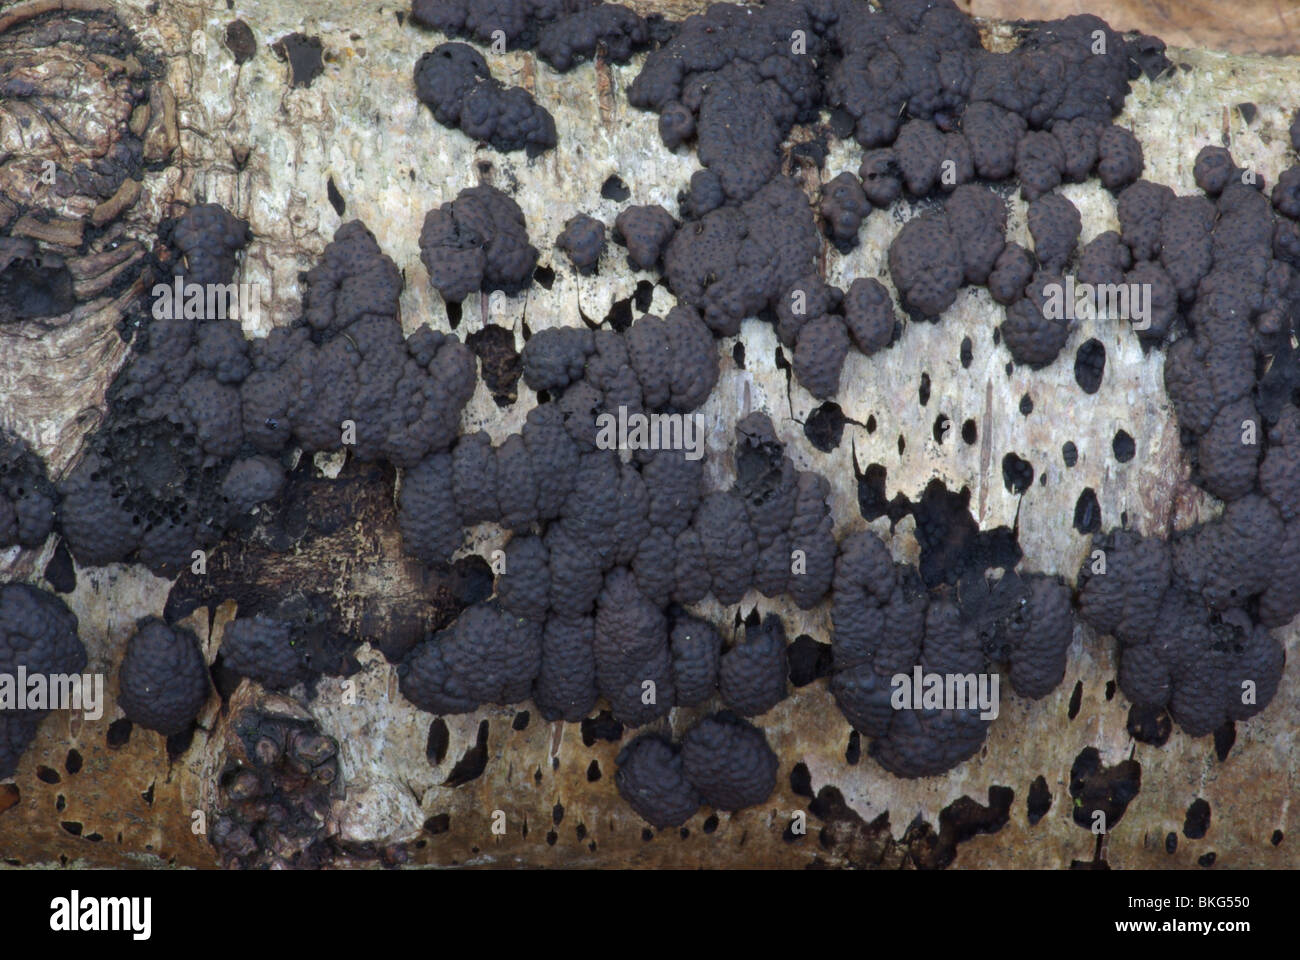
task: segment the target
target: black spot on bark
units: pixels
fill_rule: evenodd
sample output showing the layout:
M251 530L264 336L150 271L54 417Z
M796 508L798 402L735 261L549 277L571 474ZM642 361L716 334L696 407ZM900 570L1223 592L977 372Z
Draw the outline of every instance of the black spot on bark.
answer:
M1095 747L1086 747L1078 756L1072 765L1069 793L1074 800L1073 817L1075 824L1091 831L1095 820L1094 814L1099 811L1104 815L1104 829L1110 831L1120 822L1128 805L1140 792L1141 780L1141 766L1136 760L1128 759L1108 768L1102 763L1099 752Z
M602 198L617 202L625 202L630 196L630 191L624 181L616 175L611 175L602 183L601 192Z
M1106 358L1105 346L1095 338L1090 338L1077 349L1075 358L1074 373L1076 381L1082 390L1088 394L1095 394L1100 387L1104 373Z
M341 217L345 214L346 204L331 176L327 180L327 198L337 214Z
M1002 473L1004 485L1008 492L1023 494L1032 484L1034 477L1034 469L1030 462L1021 458L1013 452L1007 452L1002 461Z
M1168 741L1172 730L1172 719L1164 708L1134 703L1130 707L1127 720L1127 729L1130 735L1139 742L1155 746L1161 746Z
M1235 722L1230 719L1214 731L1214 741L1216 756L1220 762L1226 761L1232 747L1235 743L1236 735Z
M1076 502L1073 521L1074 528L1081 534L1090 534L1099 530L1101 525L1101 513L1100 506L1095 493L1091 487L1086 487L1080 494Z
M293 33L272 44L272 50L281 61L288 61L290 68L292 87L310 87L312 82L323 72L323 47L319 38Z
M796 638L787 648L790 681L794 687L803 687L820 678L830 676L833 667L832 648L829 644L819 642L804 633Z
M76 578L75 567L72 556L64 540L60 539L50 560L47 564L43 574L44 578L57 593L71 593L76 588Z
M1135 455L1135 442L1133 437L1125 431L1121 429L1115 433L1112 443L1112 450L1117 461L1124 463L1131 461Z
M247 23L241 19L237 19L226 25L225 36L225 44L233 56L237 64L243 64L252 59L256 52L256 42L253 32Z
M1052 796L1044 776L1040 775L1032 782L1027 798L1026 804L1028 821L1031 826L1036 824L1049 812L1052 801Z
M469 748L456 763L443 785L454 788L472 781L482 775L488 760L487 747L489 724L487 720L482 720L479 725L475 745Z
M1182 833L1189 839L1201 839L1207 834L1211 820L1211 808L1208 802L1201 798L1196 798L1189 806L1186 812Z
M936 442L942 444L951 422L949 417L945 414L939 414L936 418L933 428L933 434Z
M106 742L108 747L116 749L125 745L129 742L133 726L131 720L124 718L120 718L110 724L106 734Z
M842 439L846 419L840 406L831 400L815 408L805 421L804 426L805 435L816 449L829 453L837 447Z
M594 718L589 717L582 720L580 726L582 739L585 746L590 747L599 739L617 743L623 736L623 725L612 717L611 711L603 710Z
M790 772L790 786L793 793L812 799L816 796L812 788L810 772L804 762L797 762Z
M431 835L437 835L449 832L450 828L450 818L448 813L441 813L428 818L423 825L423 829Z
M507 406L516 400L516 386L522 371L522 362L516 349L513 332L492 323L467 337L466 343L479 358L482 377L498 406Z
M448 726L443 718L437 717L430 724L426 744L426 756L430 764L434 766L440 765L445 759L450 739Z

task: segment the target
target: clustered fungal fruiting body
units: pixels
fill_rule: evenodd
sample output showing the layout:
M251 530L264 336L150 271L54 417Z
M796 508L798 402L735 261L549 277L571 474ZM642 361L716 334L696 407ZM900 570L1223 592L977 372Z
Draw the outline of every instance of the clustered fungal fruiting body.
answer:
M186 629L169 626L158 618L147 618L138 625L138 630L129 642L120 668L118 702L129 720L167 735L179 734L186 729L199 713L210 692L207 665L194 634Z
M43 677L48 688L51 677L80 674L87 662L86 651L78 635L78 620L62 600L50 593L24 583L0 584L0 673L17 686L19 676ZM17 704L0 710L0 779L12 775L22 755L35 737L40 723L54 704ZM26 697L28 690L15 687L9 693Z
M484 431L459 434L460 414L475 388L474 353L454 336L422 327L404 338L396 314L403 276L359 220L343 224L306 280L301 317L258 341L208 311L142 320L132 360L111 388L109 418L55 496L35 458L13 442L0 447L0 544L41 542L57 505L57 526L81 564L134 560L171 576L252 509L279 496L290 451L340 451L401 469L396 513L405 551L428 566L448 565L471 525L493 522L511 533L494 592L402 656L400 690L418 708L445 715L532 698L546 719L581 720L603 697L620 723L646 726L678 707L726 706L695 723L678 741L644 732L619 753L616 789L654 827L679 826L703 804L731 811L766 801L779 764L761 729L750 722L786 698L791 667L781 619L753 617L732 645L686 608L708 596L735 605L752 589L809 609L829 599L833 627L830 691L882 767L901 778L938 775L978 752L992 719L977 706L898 710L890 696L896 674L1005 675L1017 695L1040 699L1060 685L1074 628L1074 593L1060 577L1015 571L1020 550L978 532L963 500L932 486L915 508L920 564L898 564L874 532L834 533L825 477L795 467L765 413L735 423L734 484L710 490L701 459L685 450L639 450L624 459L600 439L600 415L677 416L684 430L719 379L716 338L735 336L750 316L772 321L798 381L819 400L836 396L849 347L871 356L898 340L904 320L940 319L967 285L985 285L1006 313L998 332L1015 362L1038 368L1055 362L1072 329L1047 303L1069 274L1086 283L1141 283L1153 292L1144 345L1168 348L1165 380L1201 486L1227 504L1222 516L1167 540L1111 528L1076 578L1079 618L1120 641L1120 687L1138 709L1164 709L1192 737L1262 711L1277 690L1285 654L1271 631L1300 613L1300 362L1291 343L1300 295L1300 167L1287 170L1269 196L1217 146L1196 157L1197 198L1142 179L1143 150L1131 131L1113 124L1136 77L1156 79L1169 65L1154 37L1125 38L1091 15L1026 26L1011 52L985 51L974 24L946 0L782 0L751 9L721 3L672 25L594 0L415 0L412 22L448 35L531 50L558 71L596 55L618 62L652 46L627 95L631 105L656 112L667 149L694 143L699 163L675 217L661 206L626 206L612 228L634 269L660 272L679 305L620 330L562 326L533 333L520 356L523 381L543 398L519 431L494 444ZM531 284L539 255L517 202L485 184L427 213L418 242L431 283L449 303L479 291L519 292ZM555 146L552 118L525 91L501 87L473 46L444 42L416 64L415 89L440 122L505 150ZM208 692L193 636L158 620L142 623L122 666L120 703L131 718L167 734L189 725ZM330 749L278 720L258 763L222 784L234 809L215 841L229 859L259 863L258 816L244 801L274 792L287 756L305 810L337 772ZM271 688L289 689L318 675L305 618L239 617L224 630L223 665ZM56 598L30 587L0 587L0 658L74 669L85 663L74 619ZM184 281L230 283L249 225L213 204L201 204L161 230ZM841 292L819 276L822 236L848 250L868 216L904 197L928 203L892 239L886 264L899 304L880 280L860 276ZM829 179L815 208L781 163L793 127L818 125L827 111L831 130L864 148L859 169ZM1059 186L1095 177L1114 194L1120 228L1081 242L1082 219ZM605 246L605 224L582 214L556 240L580 273L595 269ZM1026 204L1031 250L1006 240L1008 205L998 181L1015 182ZM35 729L0 713L0 774L11 768ZM1081 347L1074 369L1082 390L1097 390L1106 356ZM1007 488L1026 489L1023 461L1007 456Z
M501 153L525 148L530 157L555 147L556 135L553 117L535 102L528 92L518 87L506 87L493 78L485 60L473 47L463 43L445 43L420 57L413 74L418 98L429 106L438 122L445 126L461 129L467 136L489 143Z

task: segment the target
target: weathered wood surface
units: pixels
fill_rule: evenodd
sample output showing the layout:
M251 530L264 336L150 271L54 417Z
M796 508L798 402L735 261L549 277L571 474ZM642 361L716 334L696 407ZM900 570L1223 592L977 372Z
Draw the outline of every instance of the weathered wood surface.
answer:
M1297 630L1286 631L1292 665L1271 708L1243 725L1226 763L1216 760L1212 741L1174 734L1164 749L1135 744L1125 729L1127 701L1107 688L1116 676L1111 643L1079 628L1061 688L1039 703L1007 696L982 754L943 777L902 782L869 761L846 762L850 731L821 681L801 690L758 720L782 760L778 788L767 803L704 826L708 811L650 840L613 788L617 743L584 744L578 725L545 724L534 709L526 729L511 729L519 705L450 718L446 760L434 767L425 754L430 720L397 694L394 671L378 653L363 647L355 704L328 679L310 708L323 730L340 740L344 789L332 816L341 836L356 843L410 842L413 862L435 864L622 866L787 866L904 863L914 817L938 827L940 810L964 795L984 804L994 784L1016 791L1006 827L961 844L955 866L1060 867L1095 857L1094 837L1070 821L1069 767L1082 748L1095 745L1109 764L1132 755L1142 764L1142 791L1104 845L1103 856L1115 867L1191 866L1212 850L1220 867L1297 866L1298 721ZM424 212L484 177L512 192L526 213L530 235L557 276L550 291L536 285L486 318L487 300L467 302L457 333L465 337L490 322L521 332L603 316L641 280L613 245L594 278L576 278L552 245L565 219L581 210L611 223L621 204L599 198L600 184L613 173L628 183L632 203L663 203L670 211L697 161L661 146L654 116L629 108L623 94L637 66L587 65L561 77L526 53L507 53L492 64L500 79L527 86L556 117L560 145L539 159L499 155L437 125L411 91L411 66L440 39L399 22L392 4L243 0L233 12L220 5L124 0L115 9L165 60L180 141L168 171L149 174L129 228L134 231L192 201L219 201L250 221L254 234L238 279L267 285L260 334L297 316L300 281L343 219L362 218L404 271L403 324L447 329L446 312L420 264L416 242ZM838 534L861 527L852 459L888 468L887 492L917 496L932 476L972 491L972 508L981 526L1018 523L1026 568L1073 574L1089 543L1069 526L1082 488L1096 489L1105 526L1127 516L1144 533L1211 517L1215 504L1191 485L1162 383L1162 353L1144 353L1127 327L1082 321L1056 363L1043 371L1003 370L1009 356L991 338L1002 312L981 289L964 291L940 325L909 325L899 345L873 358L850 355L840 396L847 416L876 430L849 425L842 445L825 455L808 445L800 424L816 401L774 365L777 343L770 326L751 320L744 327L745 369L732 362L732 339L718 344L723 374L708 404L711 481L726 483L731 425L749 408L769 411L797 465L830 478ZM0 788L0 858L36 863L213 865L213 851L190 827L192 811L211 806L225 728L214 696L192 749L170 764L161 737L137 729L127 746L105 745L116 704L96 723L50 718L16 775L17 796ZM1137 81L1124 118L1144 144L1148 176L1190 193L1195 150L1229 137L1236 158L1272 179L1288 164L1285 130L1300 61L1177 51L1172 56L1190 67L1158 82ZM64 471L124 357L107 305L52 332L21 324L0 330L5 419ZM137 617L161 612L170 585L137 567L80 571L71 597L95 669L111 675ZM340 542L340 592L397 595L416 589L389 516L363 511ZM854 253L825 252L826 273L834 283L869 274L889 284L884 251L908 210L870 216ZM816 789L833 784L848 806L820 844L816 816L801 840L782 839L792 813L810 803L790 789L788 772L802 760ZM269 45L293 30L320 37L326 70L309 88L294 88ZM464 430L485 429L497 440L519 427L535 398L521 382L518 401L502 410L481 384L464 417ZM1113 199L1095 184L1065 187L1084 217L1083 241L1116 225ZM1106 380L1095 396L1082 395L1071 374L1074 349L1095 335L1107 348ZM1214 808L1210 834L1166 856L1163 841L1197 796ZM781 611L789 633L828 639L828 609L799 612L753 594L739 608ZM484 775L458 788L441 786L454 765L475 743L483 719L489 724ZM1029 460L1046 480L1018 499L1002 486L1001 458L1009 450ZM0 576L38 580L53 544L41 551L0 553ZM255 59L239 67L223 43L226 24L239 14L258 39ZM211 660L235 604L191 618ZM1031 828L1024 807L1029 785L1041 773L1053 794L1049 815ZM1122 426L1137 440L1137 457L1123 466L1110 455L1111 437ZM822 176L857 169L859 149L838 143ZM891 540L899 559L916 559L908 518ZM1009 237L1025 243L1024 203L1015 199ZM504 538L483 527L467 549L488 551ZM342 219L325 199L331 177L348 206ZM1067 439L1079 448L1079 465L1067 471L1059 450ZM1227 107L1244 100L1261 108L1251 125ZM736 613L710 602L700 610L727 625ZM978 442L967 446L957 434L968 417L977 424ZM958 354L965 335L974 343L974 362L963 370ZM75 776L63 768L70 747L86 760ZM954 424L941 443L931 431L940 413ZM507 814L506 836L488 830L495 809ZM652 313L672 305L667 289L655 287ZM683 732L695 713L676 709L670 726ZM917 402L921 372L932 380L928 405ZM449 815L445 833L421 832L440 813ZM58 771L58 784L37 778L38 765ZM1025 392L1035 404L1028 418L1017 410ZM1276 828L1289 836L1279 848L1268 841Z

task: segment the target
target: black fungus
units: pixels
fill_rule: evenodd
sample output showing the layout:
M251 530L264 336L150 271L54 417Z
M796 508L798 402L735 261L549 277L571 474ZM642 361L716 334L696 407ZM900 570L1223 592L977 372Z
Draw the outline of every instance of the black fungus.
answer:
M128 644L120 667L118 701L126 716L135 723L167 735L181 733L195 719L207 698L209 690L208 670L196 637L190 630L169 626L156 617L141 622Z
M445 300L458 302L474 291L499 289L512 296L531 283L539 252L529 243L523 212L512 198L491 186L476 186L461 191L454 200L428 212L419 236L420 256L432 283Z

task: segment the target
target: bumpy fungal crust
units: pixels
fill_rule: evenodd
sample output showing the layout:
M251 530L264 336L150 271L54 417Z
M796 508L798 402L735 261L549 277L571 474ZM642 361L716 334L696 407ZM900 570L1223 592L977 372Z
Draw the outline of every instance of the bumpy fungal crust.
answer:
M1300 166L1293 166L1282 172L1273 188L1271 199L1273 205L1277 211L1287 217L1294 219L1300 218Z
M1300 411L1294 404L1287 404L1283 409L1276 424L1270 428L1269 435L1270 444L1259 469L1259 484L1261 492L1274 504L1283 520L1289 523L1300 516Z
M597 3L584 10L561 17L541 28L538 34L537 54L555 70L563 72L591 58L599 48L606 61L625 64L634 52L647 46L650 40L650 32L647 23L631 9L615 3Z
M158 618L148 618L140 623L135 634L128 643L119 671L118 703L130 721L169 736L184 731L197 716L207 698L209 690L208 669L195 635L189 630L171 627Z
M646 733L639 736L621 750L616 759L615 784L620 795L639 816L658 829L680 826L694 814L701 804L701 796L686 778L680 751L663 735Z
M1020 696L1038 699L1047 695L1059 685L1065 674L1069 646L1073 638L1074 621L1071 606L1071 592L1061 579L1040 574L1014 578L1020 581L1019 609L1007 625L1002 643L1010 665L1009 676L1013 690ZM1009 580L1015 575L1009 574L1002 579Z
M542 634L541 659L533 691L533 700L547 720L562 719L574 723L588 715L594 706L598 695L595 670L594 637L594 620L588 616L565 616L556 614L548 618Z
M825 477L795 468L764 414L737 423L735 486L708 491L702 464L671 450L620 457L596 446L597 412L689 411L705 403L719 375L714 335L735 335L743 317L771 317L802 384L820 397L834 394L849 342L868 355L890 344L898 325L887 289L875 279L856 278L845 295L819 278L817 219L797 181L781 174L786 134L828 105L850 118L866 154L857 180L845 173L824 187L821 213L835 242L851 243L870 204L952 191L905 227L890 249L890 270L906 310L937 317L965 283L985 283L1009 312L1001 333L1016 361L1038 365L1056 357L1070 326L1043 316L1046 284L1060 282L1080 234L1078 212L1052 188L1094 171L1117 193L1121 233L1103 234L1080 256L1079 280L1141 282L1153 290L1152 341L1175 330L1183 301L1188 332L1172 345L1165 375L1204 487L1231 502L1223 517L1168 544L1112 532L1106 573L1080 573L1080 608L1091 624L1121 637L1125 692L1144 703L1166 705L1189 731L1249 714L1232 702L1233 685L1248 678L1271 698L1282 663L1264 627L1288 621L1300 603L1300 512L1294 438L1300 429L1287 389L1255 383L1256 353L1280 344L1294 296L1292 271L1270 257L1300 259L1300 242L1275 215L1293 216L1293 185L1286 175L1268 198L1237 183L1230 157L1208 156L1196 179L1219 203L1143 183L1138 141L1110 123L1138 71L1164 69L1158 40L1124 40L1091 16L1027 26L1011 53L982 51L976 29L948 0L886 0L878 5L803 0L744 9L720 5L686 21L647 60L629 98L658 112L661 136L670 149L697 138L700 162L677 225L663 208L627 208L616 227L634 266L662 270L681 304L663 318L644 313L628 330L542 329L523 348L524 381L545 399L495 448L485 433L455 436L476 376L473 355L454 338L423 328L404 341L396 317L402 275L359 222L343 226L309 278L300 322L250 346L233 323L203 317L151 324L118 398L183 417L186 440L220 480L220 492L186 490L175 516L141 496L120 496L122 469L95 449L65 487L64 528L83 562L137 557L168 573L240 512L276 495L289 449L339 450L339 423L353 419L359 431L353 455L403 469L397 512L405 549L431 565L449 560L468 525L491 522L512 531L494 601L470 606L454 624L415 648L399 669L404 694L423 709L455 713L531 695L546 719L580 720L604 695L621 721L639 725L720 694L739 713L762 713L785 694L785 641L779 618L769 617L723 657L716 630L669 604L739 601L750 588L812 608L833 588L834 697L884 767L900 777L938 774L978 751L988 722L974 710L894 710L890 680L913 670L973 673L1001 664L1018 695L1042 698L1060 682L1073 627L1068 590L1057 578L1011 571L930 590L871 533L835 542ZM663 737L639 737L619 756L618 791L655 827L683 823L703 801L728 809L763 801L771 792L777 761L757 728L724 714L699 722L678 753ZM497 28L560 70L596 53L617 61L651 40L652 26L623 8L581 0L416 0L414 21L487 42ZM536 262L518 206L498 191L476 187L427 216L420 246L430 276L448 300L496 286L513 292L528 283ZM472 47L446 43L417 66L416 82L438 119L510 143L547 131L523 91L503 92ZM230 625L222 658L263 682L284 687L314 674L291 623L247 618ZM188 275L232 278L247 231L225 211L197 208L170 232ZM1016 173L1026 197L1036 256L1005 240L1006 202L971 178L1004 179ZM590 217L571 220L559 242L581 271L597 264L605 228ZM1267 442L1244 451L1231 428L1249 418ZM0 765L19 725L0 715ZM161 447L166 434L155 424L139 446ZM172 474L183 477L195 463L175 457ZM11 522L0 496L0 545ZM138 474L139 450L124 455Z
M542 656L542 625L510 614L494 603L473 605L465 610L453 625L418 644L398 667L399 686L404 696L422 710L439 714L466 713L486 702L506 704L527 699L540 668Z
M682 767L687 780L698 792L703 802L721 810L737 810L763 803L775 788L778 760L761 730L725 711L701 719L683 736L681 748Z
M1002 180L1010 176L1015 169L1017 145L1025 133L1026 125L1023 117L987 101L977 101L969 105L962 118L962 128L970 146L976 172L982 178L990 180Z
M261 340L245 341L235 322L185 312L153 321L139 335L142 344L109 391L110 411L107 426L92 437L87 455L65 480L59 521L73 554L83 563L94 565L135 558L159 575L171 575L191 564L193 551L214 546L229 523L278 492L283 479L278 461L292 443L308 451L341 449L345 441L344 421L352 420L354 456L409 467L455 440L460 412L475 387L475 358L457 339L422 327L405 342L396 316L402 276L360 221L342 224L318 264L306 273L302 317Z
M874 278L859 277L853 281L844 295L843 303L844 321L855 347L864 355L869 356L891 344L899 322L895 314L892 300L883 284Z
M327 246L320 262L308 271L303 306L303 317L314 331L336 332L367 314L395 316L402 283L400 272L394 262L381 251L373 235L361 221L350 221L339 227L331 244Z
M831 239L842 252L846 252L857 244L857 236L863 221L872 209L861 184L854 175L845 171L823 186L820 210L827 232Z
M1240 170L1234 163L1230 153L1226 148L1206 144L1198 153L1194 162L1193 175L1197 186L1209 196L1217 197L1229 183L1240 175Z
M1113 530L1104 535L1094 535L1093 551L1081 566L1077 579L1080 616L1099 633L1110 634L1125 641L1148 637L1154 627L1162 599L1171 582L1172 565L1168 543L1162 539L1142 537L1132 531Z
M989 188L972 184L963 184L955 189L943 206L949 228L961 248L965 283L982 284L987 282L1005 247L1005 233L1007 214L1005 201Z
M860 164L858 174L864 195L876 207L888 207L902 195L902 172L897 155L891 147L866 151Z
M236 270L236 255L252 238L248 222L234 216L218 204L208 203L193 206L177 220L171 233L171 239L183 256L187 282L201 284L228 283Z
M872 756L887 770L901 777L929 776L951 768L977 751L985 738L988 721L981 718L978 704L967 708L935 711L908 709L896 710L886 735L873 738L869 749ZM941 599L931 603L925 613L924 639L921 644L920 661L927 673L972 675L983 669L983 656L971 630L963 625L958 608L950 601Z
M284 484L284 470L277 461L262 454L233 462L222 483L222 494L237 510L246 511L263 502L274 500L279 494Z
M629 206L619 213L615 223L615 240L626 248L629 262L635 269L651 270L658 264L665 245L676 231L676 224L671 215L660 205Z
M1113 191L1118 191L1137 180L1143 169L1144 161L1141 145L1133 134L1125 128L1111 125L1104 128L1098 140L1098 156L1097 173L1103 185Z
M717 686L721 649L721 639L712 624L689 615L681 615L674 621L670 637L673 674L678 706L696 706L712 695Z
M802 191L791 178L778 175L741 204L720 207L699 220L686 223L673 235L663 254L664 270L674 295L697 309L707 326L719 337L737 334L742 319L768 307L779 308L779 302L800 280L814 274L819 244L813 214Z
M1049 193L1038 197L1030 204L1027 216L1029 230L1034 242L1034 251L1041 265L1046 269L1059 271L1073 255L1082 227L1080 214L1072 202L1060 193Z
M929 316L937 316L951 306L965 275L965 265L960 246L950 229L946 218L938 215L923 214L906 223L890 244L888 259L890 273L905 309Z
M411 21L419 26L486 44L493 44L498 30L503 35L508 49L528 49L539 43L540 30L551 23L562 23L571 15L590 16L598 5L596 0L414 0L411 9ZM567 32L562 36L567 39L571 35Z
M675 699L671 673L667 626L663 612L642 595L634 578L627 569L618 568L608 574L597 602L593 648L595 653L597 685L601 693L610 703L615 718L629 725L642 725L667 713Z
M1008 306L1020 299L1024 296L1025 290L1036 269L1036 265L1032 254L1018 243L1011 242L1006 244L998 256L988 277L988 286L991 294L998 303Z
M224 666L233 672L275 689L286 689L311 678L313 671L301 646L296 641L293 624L259 614L251 618L239 618L226 625L221 647Z
M704 13L685 18L667 44L651 52L627 93L632 106L659 111L682 103L696 115L697 153L702 164L718 174L729 197L743 201L773 175L779 163L779 148L794 121L811 119L821 92L814 61L822 51L822 40L802 7L784 4L746 10L733 5L715 4ZM790 38L801 29L806 49L796 52Z
M414 81L418 99L430 107L439 123L445 126L460 129L468 136L488 143L501 153L525 149L530 157L556 146L556 131L553 117L523 88L506 86L493 78L485 60L474 48L462 43L445 43L421 56L414 69Z
M1096 284L1118 284L1123 282L1125 274L1132 264L1132 253L1116 231L1106 231L1099 234L1083 246L1078 258L1076 276L1079 283Z
M803 325L799 332L793 362L795 375L803 386L820 399L832 398L838 392L841 372L849 347L849 336L843 320L836 315L822 315Z
M81 673L87 662L87 653L78 635L78 620L60 597L24 583L0 584L0 674L16 678L21 667L29 675L71 675ZM0 709L0 780L11 776L23 754L36 734L38 726L48 711L33 708L20 710Z
M1166 211L1175 198L1174 192L1169 187L1146 180L1139 180L1120 191L1117 200L1117 213L1121 227L1121 237L1128 246L1136 260L1151 260L1159 254L1162 231L1162 220Z
M36 547L43 544L53 529L58 493L48 477L44 464L24 440L0 430L0 549L17 544L26 547Z
M639 382L645 408L653 410L665 408L682 411L692 410L707 399L718 378L717 354L710 332L693 308L677 306L663 319L647 314L638 319L625 334L629 362Z
M1026 200L1032 201L1060 185L1066 164L1065 156L1060 140L1045 131L1031 131L1023 136L1016 145L1015 173L1021 184L1021 192Z
M482 185L463 189L454 200L428 212L420 234L421 259L435 288L448 302L458 302L476 290L501 290L512 296L531 283L539 252L528 241L524 214L512 198L492 186Z
M554 391L561 390L582 377L588 356L596 349L591 330L579 327L552 327L536 332L525 345L521 355L524 382L535 391Z
M746 627L743 641L735 645L722 656L719 671L719 688L725 705L740 716L753 716L764 713L786 697L788 668L784 625L778 615L768 613L755 628Z
M1207 735L1230 720L1244 720L1262 710L1275 695L1285 660L1284 649L1265 627L1254 624L1244 612L1236 611L1214 618L1199 600L1180 589L1168 591L1149 641L1128 645L1122 650L1119 677L1120 688L1137 704L1168 708L1173 718L1190 737Z
M1051 132L1061 145L1063 162L1062 178L1070 182L1082 182L1090 176L1098 161L1098 142L1103 124L1090 117L1078 117L1073 119L1059 120L1052 125Z
M1044 366L1054 361L1068 338L1071 326L1070 321L1048 305L1047 293L1052 290L1064 291L1064 279L1058 275L1039 271L1031 281L1024 297L1011 304L1006 310L1006 319L1000 327L1002 338L1015 361L1035 367Z
M588 274L594 271L604 250L606 242L606 233L604 223L586 214L579 214L566 221L564 229L556 239L555 246L566 253L574 267L581 273Z

